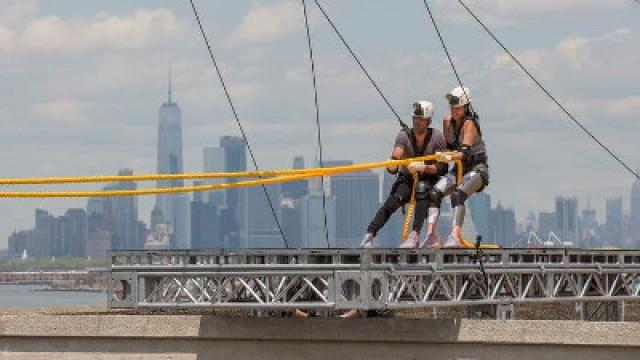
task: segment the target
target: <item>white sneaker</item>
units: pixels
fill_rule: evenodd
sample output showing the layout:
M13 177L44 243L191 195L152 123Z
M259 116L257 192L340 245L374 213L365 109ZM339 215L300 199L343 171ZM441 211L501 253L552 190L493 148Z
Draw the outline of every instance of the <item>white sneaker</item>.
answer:
M400 244L399 248L417 248L419 244L419 234L416 230L412 231L411 232L406 240Z
M455 237L451 234L450 234L447 239L443 247L448 248L461 248L462 246L462 244L460 240Z
M369 233L366 233L364 236L362 241L360 245L361 248L369 249L374 247L374 238L373 234Z
M438 248L442 247L442 245L440 241L440 237L435 233L429 233L421 244L421 246L419 247L426 248Z

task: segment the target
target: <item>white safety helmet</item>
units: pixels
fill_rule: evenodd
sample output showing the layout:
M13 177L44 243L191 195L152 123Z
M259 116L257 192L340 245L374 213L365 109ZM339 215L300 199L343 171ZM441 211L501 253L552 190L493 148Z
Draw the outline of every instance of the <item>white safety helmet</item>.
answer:
M425 119L429 119L433 117L433 105L431 102L427 101L418 101L413 104L413 107L412 116Z
M451 107L461 107L469 104L471 100L470 96L470 92L468 88L456 87L450 93L445 96Z

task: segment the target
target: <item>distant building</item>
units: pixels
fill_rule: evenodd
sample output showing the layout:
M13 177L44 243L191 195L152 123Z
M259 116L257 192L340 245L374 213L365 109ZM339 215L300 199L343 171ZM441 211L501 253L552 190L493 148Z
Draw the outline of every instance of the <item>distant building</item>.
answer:
M636 179L633 184L631 192L630 201L630 237L633 242L633 247L636 248L640 247L640 180ZM640 173L640 170L637 171Z
M515 212L511 209L505 209L499 202L495 209L493 209L491 214L493 229L493 236L492 237L496 244L506 247L511 246L516 240L516 227Z
M222 235L225 241L225 248L248 248L247 200L247 188L236 188L225 190L225 208L221 213ZM220 146L224 151L224 172L238 172L247 171L247 165L246 144L243 138L231 136L224 136L220 138ZM227 178L224 182L237 182L238 178Z
M556 197L556 205L555 209L556 221L556 230L555 232L562 242L570 243L574 246L581 246L578 243L578 221L577 198L572 198Z
M331 196L326 196L325 200L327 220L327 230L329 242L329 246L327 246L327 238L325 235L325 227L322 203L323 199L322 193L313 192L308 194L302 199L298 200L300 209L301 223L301 247L308 248L331 248L340 247L336 242L337 206L337 201L335 197Z
M623 225L622 202L621 196L616 198L611 198L606 200L606 215L605 232L603 240L610 246L622 246L623 234Z
M173 100L171 78L169 75L168 100L162 104L159 110L157 159L157 173L162 174L178 174L183 173L182 124L180 107ZM156 196L156 203L155 207L159 209L163 217L162 223L170 223L174 229L174 237L171 242L172 248L190 248L190 222L189 218L190 200L186 194L164 194ZM156 183L159 188L181 187L185 184L183 180L162 180Z
M401 208L393 214L385 225L377 235L376 241L374 245L380 247L393 248L399 246L402 234L404 217ZM384 202L390 194L393 186L397 178L397 176L384 171L383 175L382 198L381 202ZM373 219L378 209L374 209L369 215L369 222ZM366 228L361 229L362 235L363 237Z
M341 248L347 248L358 247L368 224L379 206L379 175L371 170L331 176L330 181L331 194L336 198L336 247ZM339 161L335 162L327 162L327 166L335 166L339 164L346 165L353 163L350 161Z
M285 247L284 241L274 215L273 211L280 222L281 218L280 209L281 197L280 184L275 184L271 185L250 187L246 189L248 203L247 212L247 234L248 238L247 247L252 248L280 248ZM273 210L271 208L264 193L265 187L269 196Z
M468 207L474 224L478 235L481 235L484 240L491 241L491 196L483 192L475 194L468 199Z

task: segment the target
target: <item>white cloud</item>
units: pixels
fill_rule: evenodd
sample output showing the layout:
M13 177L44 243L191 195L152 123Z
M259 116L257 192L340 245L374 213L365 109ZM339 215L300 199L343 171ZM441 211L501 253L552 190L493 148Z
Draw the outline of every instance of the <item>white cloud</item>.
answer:
M464 3L483 21L493 26L515 26L520 25L524 22L531 22L539 19L548 20L548 16L557 16L561 17L591 14L597 14L604 11L631 8L633 1L619 0L602 1L598 0L549 0L527 1L501 0L469 0ZM437 0L437 11L448 20L457 23L466 23L475 21L457 1Z
M255 4L244 17L242 21L232 34L229 43L233 44L237 42L245 43L262 42L274 42L293 34L302 30L302 10L299 2L289 1L281 1L272 5L266 5L259 3Z
M34 105L31 110L32 115L36 118L42 118L48 125L75 126L86 124L87 120L88 120L84 110L91 105L68 99L63 99L61 100L56 100Z
M38 17L29 22L23 30L13 30L0 27L0 50L10 50L28 52L83 52L97 50L103 51L145 49L169 39L175 39L181 30L176 18L172 12L166 9L154 9L152 10L139 10L130 15L122 16L107 16L102 14L90 19L74 19L68 20L58 16L52 15Z

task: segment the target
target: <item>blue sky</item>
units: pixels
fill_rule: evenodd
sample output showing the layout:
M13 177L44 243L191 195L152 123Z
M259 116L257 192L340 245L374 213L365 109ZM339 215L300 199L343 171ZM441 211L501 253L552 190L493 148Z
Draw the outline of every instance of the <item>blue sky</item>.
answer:
M0 23L0 121L4 134L0 157L6 177L111 174L126 166L138 173L155 172L157 108L166 96L167 63L172 61L176 99L183 109L185 170L201 171L202 147L217 144L219 135L238 133L210 63L187 1L159 1L1 0ZM487 191L497 200L516 209L518 218L525 218L527 210L551 210L556 193L579 197L581 208L589 198L602 220L606 197L624 196L625 208L633 179L584 136L514 66L454 1L434 0L431 4L463 79L471 89L489 147L492 183ZM543 0L539 1L469 0L469 5L573 113L635 168L640 156L638 116L640 112L640 6L632 0ZM243 122L262 168L288 168L294 155L304 155L308 164L316 155L313 98L300 1L295 0L255 1L196 1ZM456 84L421 1L333 1L321 1L400 113L407 114L412 101L430 99L436 106L436 128L447 109L442 96ZM321 16L309 1L317 64L324 146L327 158L372 161L386 158L398 128L392 115L372 89ZM12 230L33 227L33 209L39 206L60 215L67 207L84 206L85 200L3 200L5 210L0 221L0 247ZM147 222L152 199L140 199L141 218Z

